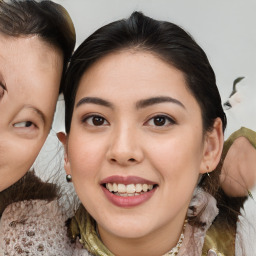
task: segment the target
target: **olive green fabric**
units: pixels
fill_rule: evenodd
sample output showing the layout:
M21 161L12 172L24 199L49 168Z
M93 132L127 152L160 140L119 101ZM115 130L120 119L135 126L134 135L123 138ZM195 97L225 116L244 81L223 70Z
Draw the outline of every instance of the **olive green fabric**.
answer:
M230 135L230 137L225 141L223 149L222 158L224 160L226 156L229 149L235 140L240 137L244 137L248 139L248 140L255 149L256 149L256 132L252 130L245 127L241 127L240 129Z
M82 205L81 204L75 215L72 219L70 225L70 230L72 234L72 238L75 239L77 236L80 237L80 241L81 243L87 251L94 255L101 256L114 256L104 245L97 234L96 229L96 224L95 222Z
M216 251L218 256L234 256L235 254L236 226L232 227L228 223L222 215L226 215L220 212L212 226L208 230L206 235L202 255L207 256L209 250L212 249ZM221 168L228 151L235 140L240 137L244 137L248 139L252 146L256 149L256 132L245 127L241 127L240 129L235 132L225 141L223 149ZM228 201L232 200L236 203L234 204L242 207L245 200L245 198L236 198L227 197ZM241 211L238 209L234 209L234 211ZM237 221L239 215L237 215ZM232 211L232 209L229 210ZM228 218L228 216L225 217Z

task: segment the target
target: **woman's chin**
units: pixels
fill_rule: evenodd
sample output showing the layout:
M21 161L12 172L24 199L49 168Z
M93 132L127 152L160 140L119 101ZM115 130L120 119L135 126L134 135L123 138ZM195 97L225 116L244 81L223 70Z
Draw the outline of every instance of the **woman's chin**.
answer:
M105 228L105 232L106 232L113 235L113 236L118 237L121 239L138 239L142 238L146 236L150 233L150 230L146 227L137 225L137 227L131 226L114 227L110 228L108 226L106 230ZM99 229L100 231L100 228Z

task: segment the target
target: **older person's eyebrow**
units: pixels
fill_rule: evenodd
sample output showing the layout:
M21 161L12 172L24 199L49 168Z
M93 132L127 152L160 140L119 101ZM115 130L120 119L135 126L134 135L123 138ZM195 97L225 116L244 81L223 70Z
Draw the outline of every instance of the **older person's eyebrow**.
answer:
M96 97L85 97L81 99L80 99L78 103L76 104L76 108L77 108L82 105L85 104L94 104L103 106L111 108L114 108L112 104L112 103L109 102L103 99Z
M136 108L138 109L148 107L152 105L163 103L173 103L178 105L185 109L186 109L183 103L176 99L171 97L165 96L156 96L158 97L154 97L146 99L141 100L136 103Z
M46 123L46 118L42 111L32 105L25 105L24 108L28 108L35 112L37 114L44 124Z

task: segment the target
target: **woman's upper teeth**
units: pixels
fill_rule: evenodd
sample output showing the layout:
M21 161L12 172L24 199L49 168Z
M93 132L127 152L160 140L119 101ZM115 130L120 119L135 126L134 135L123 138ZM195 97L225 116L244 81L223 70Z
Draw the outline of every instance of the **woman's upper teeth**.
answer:
M149 191L153 189L153 185L145 184L130 184L126 185L124 184L110 183L106 183L106 187L110 192L123 193L132 194L136 193L145 192Z

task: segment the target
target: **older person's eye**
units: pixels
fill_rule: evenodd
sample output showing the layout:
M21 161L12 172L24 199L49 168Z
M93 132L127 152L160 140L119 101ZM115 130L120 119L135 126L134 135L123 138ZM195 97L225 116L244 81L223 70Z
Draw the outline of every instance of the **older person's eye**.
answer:
M23 122L15 123L13 126L16 128L28 128L36 125L32 122L30 121L25 121Z
M15 122L13 125L13 130L15 133L15 134L24 138L31 139L35 138L39 135L40 129L34 122L30 121L22 121L20 122Z

